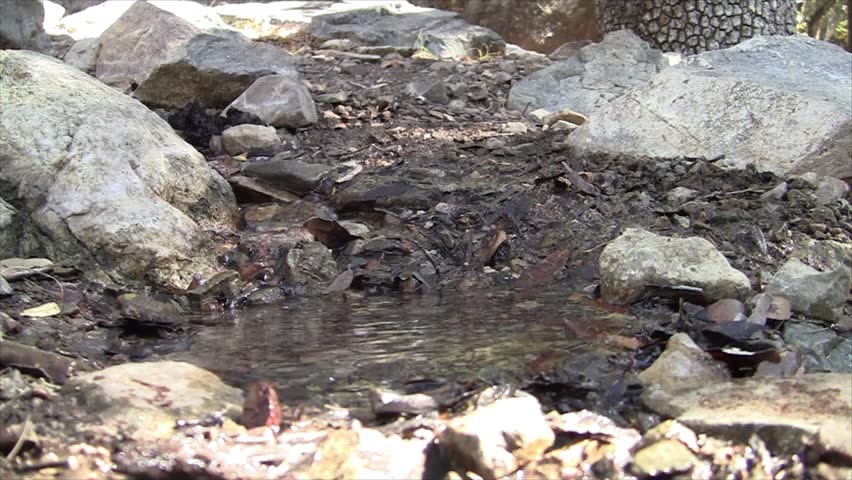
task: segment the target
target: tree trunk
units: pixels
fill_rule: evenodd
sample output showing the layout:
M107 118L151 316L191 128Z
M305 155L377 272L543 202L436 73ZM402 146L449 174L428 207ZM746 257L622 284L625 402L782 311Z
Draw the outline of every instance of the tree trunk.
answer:
M602 33L628 28L655 47L664 51L689 54L729 47L757 35L791 35L796 33L796 0L596 0L599 28Z

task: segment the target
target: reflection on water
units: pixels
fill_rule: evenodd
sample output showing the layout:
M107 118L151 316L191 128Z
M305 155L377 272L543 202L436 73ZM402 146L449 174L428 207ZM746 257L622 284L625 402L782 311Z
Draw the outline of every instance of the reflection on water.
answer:
M398 388L403 381L419 378L466 379L479 376L490 380L509 379L523 371L523 366L543 351L571 349L575 342L566 338L563 319L595 321L602 311L569 302L566 292L538 292L529 299L518 299L510 293L475 293L417 297L377 297L353 300L338 296L296 299L283 304L238 311L224 317L218 325L200 327L190 351L174 354L170 358L186 360L215 372L228 382L240 386L259 378L272 379L284 401L302 401L320 395L344 403L356 401L372 384Z

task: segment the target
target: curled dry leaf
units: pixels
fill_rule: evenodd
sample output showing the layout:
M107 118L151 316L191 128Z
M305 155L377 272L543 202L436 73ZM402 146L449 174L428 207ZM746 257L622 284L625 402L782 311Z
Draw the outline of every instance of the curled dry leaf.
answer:
M323 294L327 294L341 292L347 290L350 286L354 278L354 272L351 270L347 270L340 274L334 279L330 285L323 290Z
M492 236L491 240L478 251L476 255L476 261L478 265L483 266L489 263L489 262L499 247L504 243L507 238L506 232L500 229Z

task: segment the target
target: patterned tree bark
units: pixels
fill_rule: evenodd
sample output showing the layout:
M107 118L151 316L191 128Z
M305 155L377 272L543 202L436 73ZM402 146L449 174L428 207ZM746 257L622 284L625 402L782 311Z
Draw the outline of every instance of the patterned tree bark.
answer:
M628 28L655 47L664 51L689 54L729 47L754 36L762 34L793 35L796 31L796 0L595 0L598 11L599 28L602 33Z

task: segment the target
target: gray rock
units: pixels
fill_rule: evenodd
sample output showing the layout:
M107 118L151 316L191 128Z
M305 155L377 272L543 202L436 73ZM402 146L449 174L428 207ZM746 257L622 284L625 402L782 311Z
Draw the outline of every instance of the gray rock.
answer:
M826 176L821 178L814 193L817 205L827 205L845 197L848 193L850 189L849 185L844 181L830 176Z
M697 197L698 191L684 187L676 187L667 193L666 199L668 204L674 207L678 207L684 203Z
M626 229L622 235L608 244L601 254L599 260L602 295L608 302L616 304L628 304L639 300L650 285L674 286L684 285L702 288L707 296L714 299L731 298L742 298L750 292L750 283L745 274L731 267L723 255L707 240L695 237L681 239L659 236L641 229Z
M91 75L95 74L97 59L100 49L100 44L97 38L86 38L75 42L62 58L65 63L86 73Z
M176 421L180 419L197 420L214 413L226 413L231 416L240 414L243 393L238 389L226 385L215 375L205 370L183 362L164 361L160 362L124 364L73 377L65 386L66 394L75 397L91 416L90 423L84 420L81 430L87 425L102 425L112 430L129 428L137 439L167 438L173 434Z
M785 297L790 301L793 310L813 318L831 321L839 319L842 314L842 307L847 298L852 280L852 273L849 268L842 266L828 272L819 272L795 258L790 258L776 273L769 281L766 290L770 294Z
M274 152L281 143L274 127L247 124L243 124L228 128L222 132L222 146L225 152L231 155L236 155L247 152L252 149L260 149Z
M300 82L289 76L279 75L269 75L258 79L226 108L223 115L233 109L243 112L253 114L267 124L277 127L297 128L306 126L317 122L318 116L315 104L306 87Z
M0 275L0 297L10 295L14 293L13 289L6 279Z
M0 197L0 258L4 258L18 255L17 248L18 238L20 230L19 221L20 220L17 214L17 210Z
M513 85L508 98L507 107L518 111L529 112L541 108L555 112L566 108L588 115L627 92L630 88L643 84L668 65L662 52L650 48L646 43L627 30L608 34L600 43L581 47L575 56L538 71Z
M298 74L284 51L271 45L251 42L222 23L211 10L196 4L192 9L200 9L195 18L186 19L146 2L137 2L100 36L101 47L96 66L96 77L105 83L126 92L133 92L134 97L147 104L159 107L180 108L195 100L205 107L220 108L233 101L255 80L263 76L274 74L297 78Z
M252 162L243 166L242 171L243 175L259 178L271 184L301 195L311 192L319 183L322 179L330 174L332 170L328 165L310 164L294 160L284 160L273 158L272 160L261 162Z
M724 365L714 360L691 340L689 336L683 333L678 333L671 337L668 342L665 350L653 364L638 375L639 380L649 389L655 386L666 392L674 392L680 389L690 389L727 380L731 377Z
M349 95L345 92L337 92L333 93L323 94L315 96L315 100L320 103L328 104L332 104L332 105L344 103L348 101Z
M94 276L106 276L116 283L139 283L144 278L159 284L185 288L194 273L210 273L215 267L214 259L204 257L205 229L235 228L237 219L236 201L228 184L208 166L203 156L177 136L165 121L138 102L106 86L87 75L51 58L25 51L1 51L0 56L0 93L3 99L3 114L0 118L0 193L18 207L19 215L26 218L18 247L21 256L45 255L57 262L73 265Z
M484 479L492 479L501 478L517 470L536 458L552 445L555 436L541 411L541 407L534 397L529 396L499 400L494 403L451 421L438 437L441 445L458 473L472 472Z
M706 433L744 443L754 434L758 434L772 452L779 454L795 454L800 451L804 437L830 452L849 458L852 454L852 423L848 422L852 414L852 374L808 374L799 377L742 379L707 385L697 389L680 391L674 394L659 392L652 397L643 396L644 403L662 415L675 418L699 433Z
M71 36L74 40L91 39L96 39L136 2L122 0L109 0L101 2L101 0L80 0L95 4L84 5L80 8L74 9L69 7L65 0L66 15L58 20L54 28L57 32L61 32ZM159 4L160 8L167 9L176 2L149 0L149 3Z
M480 54L502 52L506 43L494 32L486 28L468 24L457 14L444 11L415 7L405 2L396 2L369 8L365 8L317 15L312 18L309 29L310 33L321 41L344 38L349 39L361 45L374 46L393 46L428 50L434 57L459 59L468 56L475 57Z
M43 51L49 48L50 44L49 40L43 29L43 24L45 16L45 10L41 1L14 1L4 3L3 14L0 18L0 49L26 49Z
M720 159L718 164L731 168L742 168L752 163L760 170L782 175L812 171L841 178L852 177L852 163L848 154L852 141L852 105L849 101L849 92L852 88L852 55L831 44L799 36L791 37L756 37L730 49L703 53L658 74L648 83L635 89L596 112L590 122L571 136L569 143L579 154L598 153L667 159L686 157Z
M847 373L852 373L852 364L850 354L852 350L852 339L839 335L831 329L826 329L821 325L805 322L791 322L785 322L784 331L784 339L787 344L799 350L802 354L806 373L824 372Z
M289 250L286 257L287 281L293 285L301 285L310 290L320 289L335 279L338 274L337 267L331 251L320 242L310 242L306 244Z

